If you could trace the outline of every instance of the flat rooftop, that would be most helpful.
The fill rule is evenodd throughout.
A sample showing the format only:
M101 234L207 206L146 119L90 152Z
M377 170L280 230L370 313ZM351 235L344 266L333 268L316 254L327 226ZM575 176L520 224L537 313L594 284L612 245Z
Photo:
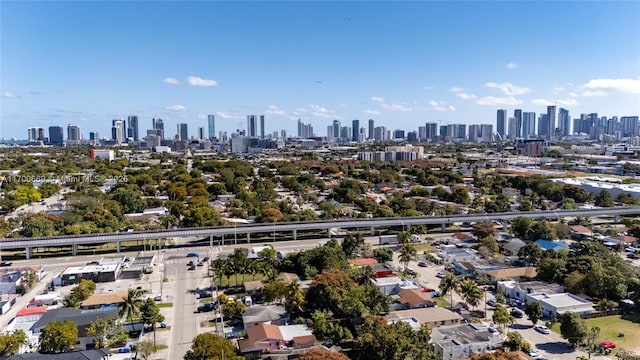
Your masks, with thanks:
M592 305L592 303L576 296L568 293L560 293L556 294L539 294L531 295L531 297L539 301L547 304L556 308L569 307L577 307L587 305Z
M86 265L74 267L69 267L63 271L63 275L75 274L94 273L104 272L115 271L120 264L109 264L107 265Z
M484 326L480 326L475 324L468 323L458 325L444 326L433 329L434 337L434 342L436 342L443 347L451 347L465 344L469 344L492 341L495 333L490 332L488 327Z

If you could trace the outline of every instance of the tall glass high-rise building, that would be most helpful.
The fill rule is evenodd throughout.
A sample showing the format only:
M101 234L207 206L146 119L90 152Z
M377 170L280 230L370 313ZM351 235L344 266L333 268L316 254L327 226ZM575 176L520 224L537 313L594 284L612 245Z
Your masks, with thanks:
M507 115L507 111L504 109L498 109L497 112L497 133L504 139L506 135Z
M248 115L247 118L248 127L247 128L247 136L252 137L257 137L257 116L255 115Z
M356 120L352 120L352 132L351 141L358 142L359 140L359 133L360 131L359 120L355 119Z
M49 140L50 144L55 145L62 146L63 144L63 128L60 126L50 126L49 129Z
M571 134L570 129L570 117L568 109L560 108L558 112L558 125L560 129L562 136L567 136Z
M211 139L215 138L216 134L215 129L215 116L213 115L208 115L208 131L209 139Z
M128 123L129 125L127 129L127 138L131 138L135 141L139 141L139 131L138 116L128 116Z
M264 138L265 136L265 119L264 115L260 115L260 138Z

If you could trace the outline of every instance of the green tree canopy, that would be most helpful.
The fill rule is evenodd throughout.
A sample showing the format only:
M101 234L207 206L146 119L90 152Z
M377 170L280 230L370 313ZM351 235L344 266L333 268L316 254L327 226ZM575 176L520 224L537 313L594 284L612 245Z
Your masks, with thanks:
M60 321L53 321L46 325L42 330L40 337L40 351L44 353L58 353L70 350L77 341L78 337L78 329L76 324L69 320L64 320Z
M201 333L194 338L191 347L183 357L184 360L218 360L223 358L231 360L237 358L234 345L230 341L223 338L222 337L212 333Z

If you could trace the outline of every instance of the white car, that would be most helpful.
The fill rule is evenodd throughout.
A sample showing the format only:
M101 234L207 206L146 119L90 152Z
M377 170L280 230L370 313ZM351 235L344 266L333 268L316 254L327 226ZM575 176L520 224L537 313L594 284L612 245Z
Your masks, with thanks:
M445 273L444 271L438 271L438 274L437 272L436 277L440 278L444 278L446 274Z
M548 327L541 325L536 325L535 327L534 325L534 330L535 330L543 334L550 334L550 329Z
M533 351L529 351L527 354L534 359L537 359L542 358L540 357L542 356L537 353Z

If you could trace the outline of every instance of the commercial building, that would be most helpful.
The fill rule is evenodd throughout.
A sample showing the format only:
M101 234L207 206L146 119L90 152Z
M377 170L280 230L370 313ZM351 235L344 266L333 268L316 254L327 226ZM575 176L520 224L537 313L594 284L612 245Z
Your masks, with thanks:
M133 116L128 116L128 120L127 137L132 139L135 141L139 141L139 129L138 116L132 115Z
M506 131L507 119L507 111L504 109L498 109L497 112L497 133L500 135L501 139L505 139L506 135L507 135Z
M116 119L112 120L112 140L117 144L124 143L126 140L126 121L121 119Z
M121 264L106 264L104 265L87 265L75 267L69 267L62 272L61 277L61 285L65 286L79 283L81 279L85 279L90 280L96 283L103 282L111 282L116 280L119 276L122 270Z
M207 116L208 120L208 131L209 139L211 140L215 138L215 133L216 135L215 128L215 116L213 115L209 115Z
M550 318L555 318L567 312L573 312L582 315L589 314L594 311L593 304L589 301L583 299L575 295L568 293L549 294L545 293L539 294L527 294L526 301L532 301L540 303L543 311L543 316Z
M95 149L91 149L90 155L91 159L102 159L110 161L114 161L115 155L114 150Z

